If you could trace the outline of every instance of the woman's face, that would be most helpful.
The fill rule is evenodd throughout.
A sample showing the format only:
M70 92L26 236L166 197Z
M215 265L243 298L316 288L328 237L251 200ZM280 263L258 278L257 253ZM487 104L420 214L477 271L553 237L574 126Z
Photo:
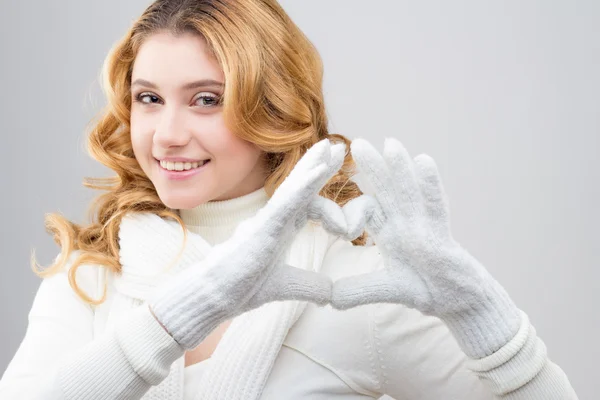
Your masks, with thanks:
M159 33L148 38L141 47L134 63L132 74L131 138L136 159L145 173L153 183L162 202L171 209L189 209L208 201L230 199L247 194L263 186L266 178L264 162L259 149L251 143L238 138L225 126L222 105L218 102L223 93L224 75L216 60L209 54L205 41L199 35L187 34L177 37L167 33ZM186 159L189 163L166 162ZM168 171L174 168L178 171Z

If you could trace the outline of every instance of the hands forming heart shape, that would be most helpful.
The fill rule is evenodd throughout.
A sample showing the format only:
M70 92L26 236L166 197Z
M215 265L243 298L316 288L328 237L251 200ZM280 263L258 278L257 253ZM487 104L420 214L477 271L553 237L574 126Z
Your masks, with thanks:
M302 299L343 310L363 304L378 303L397 303L440 318L447 324L468 355L489 354L512 338L520 326L521 313L504 289L479 262L455 241L450 230L449 204L435 161L424 153L412 159L399 140L390 138L385 141L383 156L366 140L357 139L352 142L351 151L358 168L375 188L374 196L363 195L350 201L342 208L332 201L318 196L319 191L341 166L345 153L344 145L332 145L325 139L311 148L262 210L268 217L248 222L255 234L250 248L261 247L259 231L267 232L271 239L265 247L275 249L271 254L279 254L307 219L322 220L324 228L349 240L355 239L365 230L373 238L381 253L384 268L369 273L341 278L331 284L328 278L316 273L286 266L279 259L258 268L271 268L255 297L259 304L275 299Z
M521 314L501 285L495 281L483 266L453 239L450 230L448 202L434 160L425 154L412 159L399 141L387 138L382 156L365 140L359 139L352 141L351 150L358 168L375 187L375 196L363 195L350 201L342 209L333 201L320 196L320 191L343 164L346 151L344 144L332 144L326 139L314 144L299 161L289 175L255 216L241 222L228 240L213 247L202 262L203 268L189 268L156 292L151 304L159 320L172 327L178 342L192 349L213 326L207 326L199 331L190 328L210 319L212 325L272 301L285 300L305 300L342 310L368 303L397 303L443 319L450 328L467 354L474 356L491 353L512 338L520 326ZM290 266L285 263L286 251L296 235L309 220L319 220L326 230L351 241L365 231L373 237L382 257L383 268L364 274L344 277L334 282L324 274ZM187 282L202 282L203 291L199 292L197 286ZM180 297L187 299L182 305Z

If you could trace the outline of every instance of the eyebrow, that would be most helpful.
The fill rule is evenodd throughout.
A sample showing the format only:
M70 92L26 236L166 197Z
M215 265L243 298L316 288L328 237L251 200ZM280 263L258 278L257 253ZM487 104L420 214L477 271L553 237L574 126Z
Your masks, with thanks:
M186 90L193 89L201 87L217 87L221 88L225 85L223 83L212 79L205 79L201 80L195 81L182 85L181 89ZM136 79L131 86L133 87L137 85L144 86L155 89L159 89L157 85L149 81L142 79Z

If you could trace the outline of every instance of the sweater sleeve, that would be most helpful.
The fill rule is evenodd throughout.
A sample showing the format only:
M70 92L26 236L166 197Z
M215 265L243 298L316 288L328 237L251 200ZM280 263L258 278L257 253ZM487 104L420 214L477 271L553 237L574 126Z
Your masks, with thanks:
M65 400L86 399L92 400L109 399L140 399L151 387L161 382L168 374L172 363L183 355L184 351L160 325L145 304L131 310L129 318L123 318L114 329L94 338L93 333L94 308L81 300L69 285L67 271L43 279L38 289L28 316L28 325L24 338L0 380L0 400L25 399ZM78 271L78 284L83 288L95 288L93 277L98 275L91 271L81 272L88 266L82 266Z
M374 342L379 351L378 368L384 394L400 399L436 400L442 398L453 398L469 400L578 400L577 396L566 375L561 368L549 359L545 344L537 335L526 314L522 313L523 317L521 329L511 341L490 356L477 360L468 358L462 351L446 325L438 318L424 315L417 311L401 305L379 304L374 317Z

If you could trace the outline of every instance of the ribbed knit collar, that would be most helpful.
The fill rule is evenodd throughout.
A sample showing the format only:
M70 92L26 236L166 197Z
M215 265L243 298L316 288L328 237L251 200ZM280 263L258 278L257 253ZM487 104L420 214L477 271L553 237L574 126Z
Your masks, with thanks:
M183 209L179 210L181 217L189 230L199 234L208 242L212 245L222 242L229 238L239 223L248 218L253 217L267 202L269 197L264 187L255 191L237 198L227 200L207 202L191 209Z

